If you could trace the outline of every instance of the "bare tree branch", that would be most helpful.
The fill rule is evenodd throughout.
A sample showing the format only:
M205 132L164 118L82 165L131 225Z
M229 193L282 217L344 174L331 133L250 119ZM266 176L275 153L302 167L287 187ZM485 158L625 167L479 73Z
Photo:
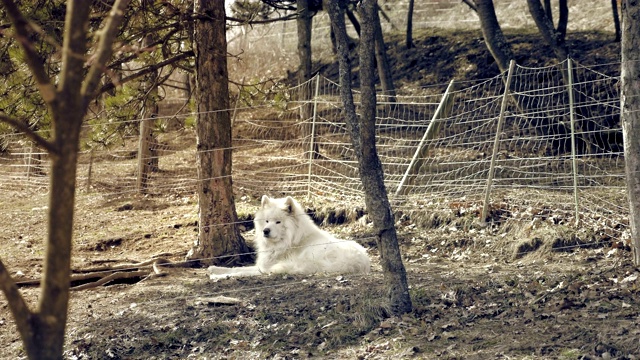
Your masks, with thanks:
M251 25L258 24L266 24L280 21L284 21L298 18L298 13L288 14L290 15L281 16L276 18L260 20L246 20L234 17L226 16L226 20L236 22L242 24L247 24ZM194 18L202 19L206 20L210 18L203 15L195 15Z
M113 83L109 83L105 85L100 88L99 93L104 93L113 89L118 85L131 81L150 73L159 69L163 67L174 63L194 56L194 51L188 51L181 54L158 63L147 67L142 70L121 79L118 84Z
M1 0L4 7L15 29L15 38L20 44L25 54L26 62L33 74L40 92L44 100L50 105L54 100L56 95L55 87L46 72L43 61L29 40L30 30L29 32L30 25L28 21L19 10L15 2L11 0Z
M477 7L473 0L462 0L462 2L468 5L473 11L477 13Z
M58 149L51 142L45 139L28 126L25 121L20 121L12 117L0 113L0 121L8 124L24 134L38 145L46 150L51 154L58 154Z
M5 295L14 318L18 326L17 327L23 340L26 341L32 336L28 333L32 331L30 320L33 314L29 309L17 286L0 259L0 287Z
M119 27L124 17L125 12L130 0L116 0L101 32L100 40L90 69L84 83L81 93L84 98L85 104L88 104L91 99L96 95L95 92L98 86L101 75L106 68L106 64L113 52L112 44L117 35Z

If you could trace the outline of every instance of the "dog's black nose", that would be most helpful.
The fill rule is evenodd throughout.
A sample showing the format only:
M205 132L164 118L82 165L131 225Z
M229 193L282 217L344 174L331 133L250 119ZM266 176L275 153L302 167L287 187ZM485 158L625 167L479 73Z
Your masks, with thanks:
M269 237L270 231L270 230L271 229L267 228L263 230L263 233L264 237Z

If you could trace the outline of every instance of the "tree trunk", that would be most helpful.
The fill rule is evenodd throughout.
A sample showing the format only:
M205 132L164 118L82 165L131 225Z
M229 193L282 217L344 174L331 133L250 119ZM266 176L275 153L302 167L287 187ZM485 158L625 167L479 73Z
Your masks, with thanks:
M323 5L330 17L331 26L333 32L336 36L336 47L338 59L339 71L340 97L344 107L344 114L345 120L349 127L354 152L358 157L361 151L360 138L352 135L360 133L360 126L357 120L357 115L355 109L355 104L351 87L351 78L352 74L351 65L349 58L349 39L346 31L346 27L343 10L340 5L340 0L323 0Z
M363 0L360 9L360 15L363 20L360 48L360 70L362 109L360 134L353 134L352 137L360 136L361 154L359 161L360 176L365 190L365 200L367 209L373 221L375 229L378 235L377 242L381 257L381 262L384 272L392 313L397 315L410 312L412 307L405 270L399 249L393 215L384 183L384 176L382 166L376 150L376 133L375 129L376 113L376 100L374 66L373 48L379 46L384 47L384 41L380 45L381 30L376 0Z
M102 28L97 48L92 51L92 63L86 76L80 71L86 63L87 55L88 23L91 1L67 1L60 73L55 83L48 77L39 55L28 41L27 21L12 0L2 0L6 12L14 27L24 53L25 60L32 74L44 101L50 109L53 133L51 139L44 139L34 132L27 134L50 153L51 163L49 198L48 227L41 293L36 311L31 312L0 260L0 287L5 294L14 317L27 355L31 359L62 359L69 298L71 254L78 150L81 125L90 101L95 95L100 77L112 52L111 45L129 0L117 0L114 4L110 16ZM7 122L15 124L15 119L2 118Z
M559 62L566 60L570 55L565 43L564 33L556 30L551 20L546 15L543 7L539 0L527 0L529 10L544 40L552 49ZM560 23L562 23L564 18L564 28L566 33L566 20L568 16L568 9L565 14L561 10ZM566 1L564 6L566 9Z
M296 20L298 40L297 49L299 60L299 64L298 77L299 83L303 83L311 78L312 64L311 39L312 35L312 19L309 7L309 0L297 0L297 4L298 16Z
M409 0L409 3L407 17L407 25L406 32L405 45L407 49L410 49L414 47L414 46L412 38L412 22L414 7L414 0Z
M553 10L551 4L551 0L544 0L544 7L545 13L549 20L553 23Z
M504 72L508 70L510 61L515 58L513 52L502 31L498 22L493 3L493 0L475 0L476 10L479 16L482 33L486 45L497 64L500 72Z
M563 44L565 41L568 22L568 16L569 12L567 0L559 0L558 5L559 3L559 18L557 28L558 38L562 39ZM553 23L551 16L549 20Z
M621 80L622 85L621 98L621 116L624 144L624 154L626 169L626 176L630 210L629 218L632 238L633 256L635 267L640 266L640 175L640 127L640 70L637 65L640 60L640 7L637 0L623 0L621 8L622 18L622 40L621 47L622 57Z
M153 129L152 131L153 123L158 113L158 106L156 101L157 95L157 71L152 71L146 78L142 85L142 90L145 92L139 127L138 160L137 188L138 192L143 194L147 192L151 173L157 169L157 160L154 142ZM153 35L149 34L144 37L142 47L146 48L153 43Z
M38 314L32 321L34 340L37 345L35 352L39 355L29 357L41 359L46 358L55 358L63 353L64 333L67 317L70 284L69 280L71 259L71 243L73 231L73 221L76 181L77 160L79 145L79 137L81 126L85 111L77 103L82 103L77 93L59 97L67 100L61 102L59 111L53 111L55 129L54 142L59 150L58 156L51 156L51 176L49 204L57 204L49 208L48 232L49 238L46 249L42 288Z
M389 62L386 49L379 15L376 7L376 10L372 19L372 23L374 34L375 64L377 64L378 74L380 79L382 90L387 99L388 102L396 102L396 93L393 81L391 66ZM362 26L366 26L364 23Z
M365 191L365 199L367 210L376 230L378 248L380 252L391 312L396 315L410 312L412 307L408 289L405 269L401 259L393 216L384 184L384 176L381 163L377 154L375 143L375 125L376 103L374 61L376 5L376 0L364 0L361 4L360 13L362 21L362 32L360 48L360 70L362 89L362 111L361 122L357 117L350 84L351 72L348 55L348 41L343 13L336 0L325 2L325 7L329 12L336 36L338 51L340 74L340 91L345 110L345 118L349 128L353 146L358 159L360 175Z
M298 84L306 84L311 78L312 74L312 55L311 48L312 26L312 19L309 7L309 0L297 0L297 4L298 16L296 21L297 27L298 43L297 48L299 60L298 79ZM307 123L303 128L304 135L302 133L304 139L303 146L304 151L312 151L312 158L318 158L319 154L318 143L313 143L313 149L311 149L311 140L313 136L312 132L313 126L311 121L308 121L312 118L313 112L312 93L310 83L306 86L300 86L300 101L306 102L300 109L300 119Z
M194 49L196 60L196 85L195 98L197 106L197 154L199 213L199 232L195 247L187 255L187 259L201 259L204 264L235 265L248 260L248 249L237 227L237 216L234 200L231 174L232 164L231 121L229 111L228 72L227 73L225 14L224 2L213 0L195 0L195 13L204 15L195 20Z
M621 41L621 28L620 21L617 4L618 0L611 0L611 3L613 16L615 31L615 37L614 41L617 42Z

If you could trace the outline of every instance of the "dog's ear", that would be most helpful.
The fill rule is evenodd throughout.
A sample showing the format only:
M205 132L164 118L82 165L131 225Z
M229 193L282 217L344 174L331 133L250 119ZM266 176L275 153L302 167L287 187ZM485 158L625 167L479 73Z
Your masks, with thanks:
M295 208L295 201L292 197L288 196L287 197L285 200L285 204L286 208L285 207L286 212L291 213L293 213Z
M261 207L263 208L269 203L270 199L267 195L263 195L261 199Z

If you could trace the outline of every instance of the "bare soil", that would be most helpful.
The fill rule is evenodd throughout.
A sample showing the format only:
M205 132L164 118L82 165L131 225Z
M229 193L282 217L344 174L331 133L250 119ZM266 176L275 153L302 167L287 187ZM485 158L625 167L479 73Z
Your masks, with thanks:
M640 353L638 271L630 264L630 252L617 247L577 248L570 251L534 251L517 258L491 244L503 231L497 227L466 232L451 226L423 230L399 222L401 243L410 282L414 311L401 317L391 317L386 308L384 278L378 265L370 275L271 276L210 281L203 268L162 268L167 276L144 279L133 284L117 283L72 293L67 332L66 359L170 359L319 358L336 359L437 358L454 359L520 358L535 359L635 359ZM137 262L159 255L173 261L181 261L196 233L193 217L196 203L177 204L168 197L119 199L108 202L92 195L80 195L78 209L79 222L74 257L74 269ZM7 223L18 225L1 227L2 257L17 279L40 277L42 251L39 238L44 226L44 210L34 206L43 202L43 195L4 194L2 204L14 204L7 208ZM25 356L5 299L0 300L1 358L19 358ZM378 256L368 226L361 221L337 226L326 226L330 231L355 238L367 246L376 265ZM23 287L24 296L34 304L39 290L34 287Z
M397 318L387 312L384 281L369 224L362 220L323 226L340 237L356 239L369 248L374 262L374 273L362 276L275 276L209 281L203 268L161 268L166 276L150 277L134 283L111 283L93 289L72 292L64 357L71 359L302 359L306 358L345 359L433 358L454 359L640 359L640 304L638 270L632 266L628 247L617 242L555 250L551 245L561 233L550 224L540 224L544 231L517 231L497 222L486 228L461 226L462 222L420 227L405 218L397 220L414 308L413 312ZM125 193L109 197L81 191L78 197L73 262L74 270L134 263L158 257L177 262L182 261L197 234L197 199L189 192L141 197ZM17 281L41 277L47 197L43 191L0 191L0 256ZM24 358L21 343L5 299L0 296L0 359ZM255 210L260 194L237 192L239 212L245 218ZM516 255L503 241L508 236L522 236L522 253ZM597 37L580 54L588 59L588 51L603 51L604 36ZM39 288L24 286L22 291L29 304L36 305ZM432 81L448 81L447 68L441 67ZM469 37L463 34L446 40L446 47ZM482 54L463 57L488 62L485 49ZM428 62L416 61L405 78ZM477 52L481 45L469 46L470 53ZM253 236L249 230L244 235L248 240Z

